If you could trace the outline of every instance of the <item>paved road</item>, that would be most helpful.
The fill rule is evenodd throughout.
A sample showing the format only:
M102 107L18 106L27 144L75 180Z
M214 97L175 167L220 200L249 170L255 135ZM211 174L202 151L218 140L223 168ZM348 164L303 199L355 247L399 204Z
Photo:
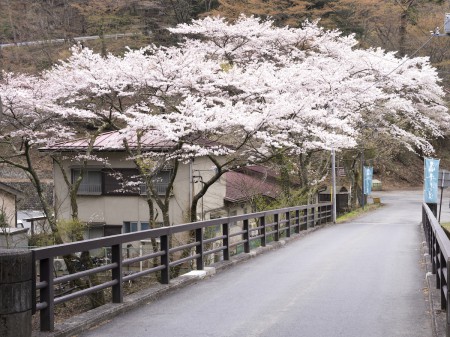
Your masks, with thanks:
M420 216L421 192L406 191L395 193L377 193L387 205L383 208L349 223L332 226L319 230L278 250L258 257L189 287L180 290L161 299L122 316L82 336L100 337L147 336L157 337L182 336L272 336L333 337L337 336L354 337L393 337L397 336L420 337L432 336L431 321L425 296L423 292L425 271L421 267L421 230L419 226Z

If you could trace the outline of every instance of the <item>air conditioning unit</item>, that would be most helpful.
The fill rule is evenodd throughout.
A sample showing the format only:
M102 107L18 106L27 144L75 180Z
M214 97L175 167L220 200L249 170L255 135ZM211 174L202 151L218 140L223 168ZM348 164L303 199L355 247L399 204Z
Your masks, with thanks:
M67 267L64 261L64 259L60 258L55 258L53 262L54 268L54 270L58 272L59 271L63 271L61 272L67 271Z

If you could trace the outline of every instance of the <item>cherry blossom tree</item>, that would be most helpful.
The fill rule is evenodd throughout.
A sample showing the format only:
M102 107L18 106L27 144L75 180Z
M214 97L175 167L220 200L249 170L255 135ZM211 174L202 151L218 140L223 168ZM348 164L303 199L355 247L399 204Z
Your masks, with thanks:
M34 156L37 148L70 138L73 134L70 129L59 122L62 116L57 112L57 107L52 104L52 93L39 77L20 74L16 75L9 73L3 73L3 79L0 83L0 144L1 148L0 163L10 165L24 171L35 188L51 229L55 235L56 243L62 243L62 239L58 234L54 208L46 199L41 178L38 173L36 167L37 163Z
M246 72L256 69L260 74L255 81L248 83L253 93L258 92L250 85L263 83L264 92L260 92L259 101L263 100L266 111L274 117L268 127L258 132L259 140L266 145L263 153L272 153L273 149L285 149L289 159L294 158L294 165L305 184L310 184L306 179L311 156L315 153L334 148L338 150L355 147L363 148L368 139L387 139L416 152L425 154L433 152L429 139L442 136L448 129L449 119L443 100L444 94L440 86L436 71L431 66L427 58L398 58L395 53L387 53L380 49L358 49L354 36L343 36L337 31L325 31L315 23L305 23L301 29L283 28L274 28L271 22L242 16L233 24L222 18L211 18L195 21L190 25L181 25L171 31L192 36L183 45L209 51L211 57L219 60L232 69L243 68ZM288 174L283 164L280 173L285 172L282 186L288 186ZM277 155L279 164L286 160ZM200 43L192 37L202 38ZM328 170L322 170L323 174L327 174ZM352 182L359 181L353 177ZM257 154L261 154L261 146Z
M61 115L87 121L97 130L120 129L131 159L135 161L147 185L149 206L155 203L164 214L168 211L168 197L161 199L152 192L152 178L163 163L172 160L177 163L201 156L209 157L216 172L191 202L191 219L195 220L197 203L211 185L225 172L236 166L259 162L278 156L303 156L314 151L351 148L362 142L369 132L375 131L379 137L390 137L412 149L428 153L433 150L428 138L441 136L448 127L449 117L442 101L443 95L436 72L425 58L399 58L380 49L358 49L354 36L342 36L340 32L323 30L315 23L306 22L302 28L275 27L271 21L243 16L231 23L222 18L207 18L173 28L171 32L184 36L184 40L176 47L149 46L139 50L130 50L122 56L102 56L76 46L71 57L43 75L52 92L51 104L58 107L53 111ZM150 132L157 132L174 144L173 150L163 155L127 144L129 139L139 140Z
M60 231L57 219L58 205L49 203L44 192L42 178L39 173L40 159L36 149L43 147L50 147L59 142L71 139L75 136L75 130L71 127L72 117L54 103L58 87L49 83L40 77L18 74L3 73L3 79L0 83L0 163L12 166L21 170L26 174L36 191L49 225L54 243L59 244L64 243L63 235ZM90 299L94 308L105 303L103 292L98 292L90 295ZM89 282L77 281L82 288L100 284L96 275L89 277ZM69 273L77 272L74 262L74 256L64 256ZM70 192L76 195L80 182L73 182L65 176ZM83 265L93 267L89 252L82 252L81 259ZM75 240L84 240L82 232L79 232ZM76 200L72 204L72 208L76 213L77 205ZM73 221L78 221L77 214L73 212L74 216Z

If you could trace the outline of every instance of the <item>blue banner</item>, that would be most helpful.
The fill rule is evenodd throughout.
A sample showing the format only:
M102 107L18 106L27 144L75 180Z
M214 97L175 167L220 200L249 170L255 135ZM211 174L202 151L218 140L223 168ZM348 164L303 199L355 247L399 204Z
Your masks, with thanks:
M424 167L424 203L437 203L438 199L438 187L439 165L439 159L425 158Z
M372 190L373 171L373 167L368 167L364 166L364 172L363 170L364 178L364 194L367 195L371 194Z

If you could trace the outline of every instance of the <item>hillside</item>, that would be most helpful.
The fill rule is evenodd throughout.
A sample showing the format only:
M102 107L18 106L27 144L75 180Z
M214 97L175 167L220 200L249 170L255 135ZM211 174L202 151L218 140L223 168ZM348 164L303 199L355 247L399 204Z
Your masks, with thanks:
M140 1L134 0L78 0L74 1L60 0L47 1L27 0L0 0L0 44L59 39L65 39L66 43L47 43L31 46L0 48L0 69L16 71L37 71L48 68L57 60L68 56L68 49L74 42L73 37L131 33L135 35L117 39L102 38L82 43L100 52L122 53L126 46L136 48L150 43L169 44L175 42L164 28L205 15L219 15L232 19L237 17L242 13L264 17L271 17L277 25L299 26L305 20L321 19L320 24L329 29L338 28L346 34L354 33L364 47L381 47L387 50L399 51L400 55L410 55L414 53L430 56L433 63L445 74L450 70L447 52L450 46L450 38L434 38L423 46L430 37L430 31L439 26L443 30L444 14L450 10L450 5L446 1L406 0L365 0L361 1L345 0L282 0L278 1L258 0L173 0L169 1L155 0Z
M416 55L428 56L440 72L445 88L449 85L450 62L447 54L450 46L450 37L432 38L429 31L440 25L442 31L444 13L450 10L448 2L438 1L398 0L394 1L382 0L313 0L309 1L293 0L268 1L264 0L174 0L170 1L154 0L141 1L133 0L55 0L49 1L27 0L0 0L0 44L18 43L30 41L45 41L37 44L0 48L0 70L21 72L35 72L47 69L53 64L69 55L69 49L75 42L74 37L98 36L98 39L85 40L80 43L104 54L108 53L121 54L127 48L137 48L153 43L166 45L176 42L165 28L204 15L219 15L234 19L242 13L264 17L272 17L277 25L299 26L305 20L321 19L320 24L329 29L339 28L346 34L354 33L363 47L381 47L388 50L398 51L399 55ZM420 185L422 180L422 159L404 150L389 155L379 154L372 160L379 178L388 185ZM437 141L437 156L443 159L442 167L450 168L449 140ZM112 34L128 34L115 38L107 37ZM55 39L65 39L62 43L50 42Z

